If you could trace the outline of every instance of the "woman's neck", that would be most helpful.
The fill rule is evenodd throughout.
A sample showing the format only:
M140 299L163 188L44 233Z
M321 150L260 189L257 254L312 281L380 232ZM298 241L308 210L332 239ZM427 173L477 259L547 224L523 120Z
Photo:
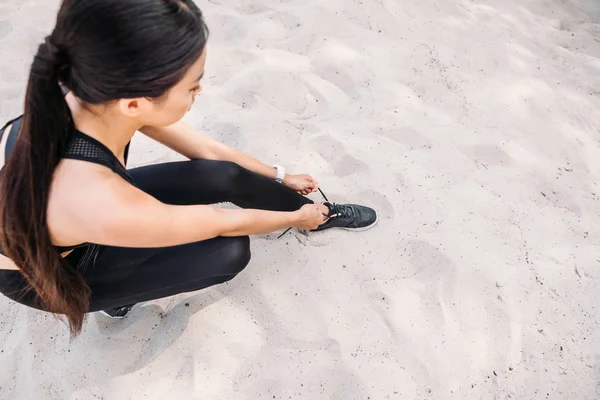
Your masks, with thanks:
M73 118L76 129L85 134L97 140L103 144L123 162L125 148L135 133L140 127L132 121L124 119L112 113L110 106L84 106L75 98L69 92L67 99Z

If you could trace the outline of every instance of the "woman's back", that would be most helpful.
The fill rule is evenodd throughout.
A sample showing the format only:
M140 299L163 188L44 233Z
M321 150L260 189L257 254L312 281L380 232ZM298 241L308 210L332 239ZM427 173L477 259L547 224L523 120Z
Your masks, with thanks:
M156 109L159 99L179 82L202 54L208 34L200 11L191 0L63 0L54 30L39 47L31 66L22 122L9 158L5 159L0 186L2 245L4 252L16 265L49 310L67 315L74 330L78 330L89 305L89 290L83 278L57 251L56 246L71 246L108 238L120 244L118 217L133 219L131 208L141 200L155 204L111 168L77 159L64 159L73 138L74 126L99 141L123 164L127 144L141 124L177 121L190 106L190 100L196 93L187 92L186 107L181 115L168 115ZM64 99L62 87L69 89L81 107L80 113L72 110ZM143 107L148 118L137 118L138 106ZM105 227L107 222L117 235L108 235ZM4 260L2 267L15 268Z
M63 257L71 253L74 248L85 245L80 238L75 237L69 223L83 224L87 226L92 225L97 221L97 212L85 213L89 203L95 203L84 197L97 198L96 193L101 193L108 190L107 183L116 177L109 170L131 184L131 178L124 167L128 153L128 144L124 150L122 160L118 159L108 148L98 141L74 129L71 137L68 150L54 171L48 201L47 216L48 226L52 237L52 241ZM17 138L22 122L22 116L7 124L0 132L0 171L2 171ZM19 270L16 265L0 251L0 269ZM80 110L70 93L68 101L74 120L79 119Z

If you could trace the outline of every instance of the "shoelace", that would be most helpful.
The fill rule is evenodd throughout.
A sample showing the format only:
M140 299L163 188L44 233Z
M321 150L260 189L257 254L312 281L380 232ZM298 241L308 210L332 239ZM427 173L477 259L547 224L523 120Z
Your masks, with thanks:
M115 315L118 316L124 316L128 314L131 310L133 307L133 305L127 305L129 306L124 306L117 308L116 308L113 310Z
M321 189L322 188L318 188L318 190L324 199L327 204L331 205L330 212L331 215L325 215L329 218L337 217L339 215L333 215L331 211L335 209L336 205L336 204L330 202L324 193ZM284 236L287 232L288 232L292 229L291 227L287 229L277 238L279 239Z
M328 203L331 204L332 215L329 216L329 218L340 217L351 219L354 219L356 215L353 208L349 206L336 204L334 203Z

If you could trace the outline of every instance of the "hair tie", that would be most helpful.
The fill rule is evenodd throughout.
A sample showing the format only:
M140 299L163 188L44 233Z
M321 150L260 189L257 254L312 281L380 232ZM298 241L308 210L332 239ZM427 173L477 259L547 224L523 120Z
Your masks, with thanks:
M46 54L48 61L51 62L54 67L57 70L61 69L67 65L68 63L67 57L65 51L60 47L56 45L49 35L45 40L44 47L45 45Z

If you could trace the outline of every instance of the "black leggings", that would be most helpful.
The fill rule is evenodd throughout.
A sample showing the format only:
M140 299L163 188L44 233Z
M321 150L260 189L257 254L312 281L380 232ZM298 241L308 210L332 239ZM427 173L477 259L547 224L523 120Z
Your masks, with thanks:
M98 311L198 290L230 280L245 268L250 259L249 237L221 237L179 246L156 248L129 248L100 246L97 255L88 248L77 249L67 257L84 277L92 292L90 312ZM136 186L164 203L176 205L211 204L222 202L231 202L241 207L279 211L293 211L312 201L273 180L250 171L234 163L219 161L197 160L160 164L129 170ZM13 300L32 307L39 308L39 302L34 293L23 294L22 289L26 287L24 277L17 271L0 270L0 291Z

